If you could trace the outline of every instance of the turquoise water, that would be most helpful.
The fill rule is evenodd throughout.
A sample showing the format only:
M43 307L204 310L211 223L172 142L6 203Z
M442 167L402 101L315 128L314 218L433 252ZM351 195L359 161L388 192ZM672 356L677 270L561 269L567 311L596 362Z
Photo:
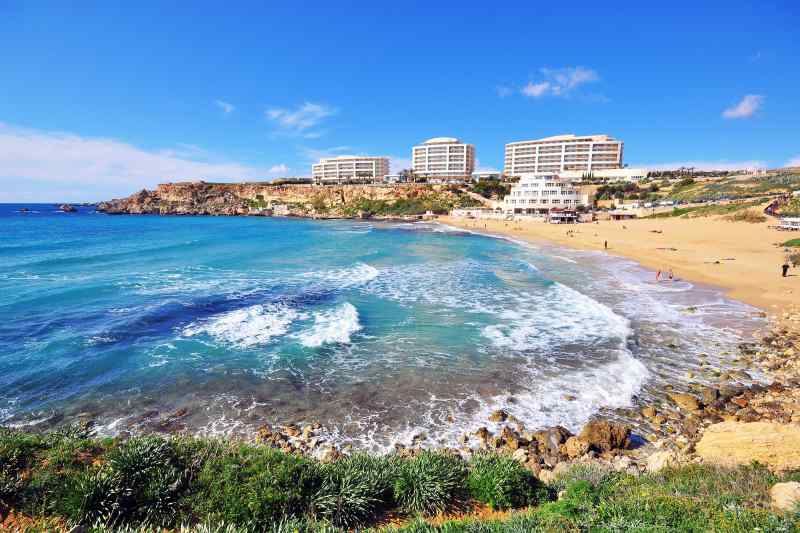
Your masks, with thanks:
M127 431L186 431L205 434L246 434L263 423L322 422L332 439L378 450L423 432L432 444L454 443L461 432L484 425L489 411L505 406L530 427L560 424L575 429L597 411L629 407L664 381L676 381L697 366L698 354L732 348L760 323L751 308L723 299L718 291L680 281L660 285L635 264L590 253L532 246L453 230L442 225L299 220L274 218L106 216L83 207L77 214L58 213L53 206L36 205L23 215L18 206L0 205L0 423L48 428L83 416L97 420L100 433ZM188 414L165 425L164 417L181 409Z

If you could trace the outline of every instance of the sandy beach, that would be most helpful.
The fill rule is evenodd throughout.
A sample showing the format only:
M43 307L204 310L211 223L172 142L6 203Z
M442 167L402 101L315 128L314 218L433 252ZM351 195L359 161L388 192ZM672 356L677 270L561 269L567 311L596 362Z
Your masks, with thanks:
M440 216L439 221L448 225L481 232L504 235L531 242L546 241L579 249L604 250L608 253L634 260L653 271L654 278L659 269L664 275L671 269L675 277L716 286L724 289L729 297L760 308L779 320L784 312L796 309L800 301L800 268L791 268L787 278L781 277L781 268L784 258L783 247L777 246L794 236L768 227L775 222L761 223L731 222L718 217L687 219L674 218L662 219L643 219L624 221L600 221L588 224L561 225L532 221L475 220ZM800 324L788 324L797 328Z

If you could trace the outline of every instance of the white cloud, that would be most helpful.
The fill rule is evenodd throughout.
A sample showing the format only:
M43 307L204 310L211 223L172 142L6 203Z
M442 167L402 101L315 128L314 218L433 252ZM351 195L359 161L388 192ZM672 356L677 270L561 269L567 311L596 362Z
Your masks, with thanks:
M530 82L525 86L521 90L524 95L530 97L537 98L545 95L550 90L551 86L550 82L544 81L545 82L536 83Z
M522 94L528 97L535 98L539 98L545 96L558 96L567 97L576 89L585 84L597 81L601 78L596 71L580 66L575 67L551 68L540 68L541 79L535 81L531 81L521 89Z
M221 100L216 100L215 103L221 110L225 115L232 113L236 109L234 105L228 102Z
M733 119L738 118L747 118L753 116L761 107L765 98L765 96L749 94L744 96L740 102L733 106L724 110L722 116L725 118Z
M14 127L0 122L0 198L36 198L41 201L84 201L106 199L112 196L124 196L144 187L152 187L161 182L185 180L236 181L267 179L286 172L286 165L279 164L269 167L260 167L224 160L197 147L189 145L180 145L175 150L147 150L115 139L82 137L73 133L45 131Z
M787 161L787 162L785 166L790 167L800 167L800 155L799 155Z
M759 168L767 168L767 162L760 160L742 160L738 161L721 160L717 161L681 161L677 162L639 165L630 165L633 167L642 167L653 170L676 170L682 168L693 168L697 170L721 170L726 171Z
M274 165L269 168L268 172L271 174L283 174L287 173L289 169L288 168L285 164L277 164L279 165Z
M273 108L266 111L266 117L275 123L280 131L285 134L300 136L307 138L316 138L320 136L320 132L308 131L317 126L326 118L335 115L339 110L325 105L308 102L306 102L293 110L282 108Z

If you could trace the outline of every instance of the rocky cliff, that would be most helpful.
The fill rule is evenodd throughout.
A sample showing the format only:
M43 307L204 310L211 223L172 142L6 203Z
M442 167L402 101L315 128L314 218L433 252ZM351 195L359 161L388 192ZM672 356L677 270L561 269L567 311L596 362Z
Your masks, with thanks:
M110 214L214 215L267 215L276 214L294 216L328 218L383 216L390 217L421 214L430 211L441 213L455 207L473 205L477 202L464 192L452 186L419 184L408 184L391 186L370 185L319 186L294 184L181 182L158 185L155 190L143 190L128 197L100 203L96 210Z

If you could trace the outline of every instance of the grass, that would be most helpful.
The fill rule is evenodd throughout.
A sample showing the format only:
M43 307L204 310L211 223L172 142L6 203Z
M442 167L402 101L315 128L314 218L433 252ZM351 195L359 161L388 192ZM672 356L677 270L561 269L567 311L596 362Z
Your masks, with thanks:
M675 208L671 211L651 215L645 218L667 218L678 217L693 218L723 215L734 216L743 216L742 212L747 213L747 210L757 207L764 203L761 199L755 201L734 203L722 204L717 204L689 207ZM755 215L760 215L756 212Z
M800 472L777 475L758 465L729 469L695 465L635 477L593 465L576 466L561 475L549 486L542 486L529 471L506 456L479 453L468 462L448 453L423 452L413 457L356 455L327 464L257 445L195 438L138 437L127 440L93 439L78 430L39 436L0 428L0 471L3 481L0 497L0 521L13 509L14 519L28 531L60 531L80 523L93 532L197 531L205 533L266 532L341 532L372 527L371 531L415 533L473 533L547 531L796 531L800 526L800 513L776 514L769 509L769 488L776 482L800 479ZM476 505L509 512L469 515ZM466 512L466 518L448 521L442 513ZM380 527L390 515L398 525Z

